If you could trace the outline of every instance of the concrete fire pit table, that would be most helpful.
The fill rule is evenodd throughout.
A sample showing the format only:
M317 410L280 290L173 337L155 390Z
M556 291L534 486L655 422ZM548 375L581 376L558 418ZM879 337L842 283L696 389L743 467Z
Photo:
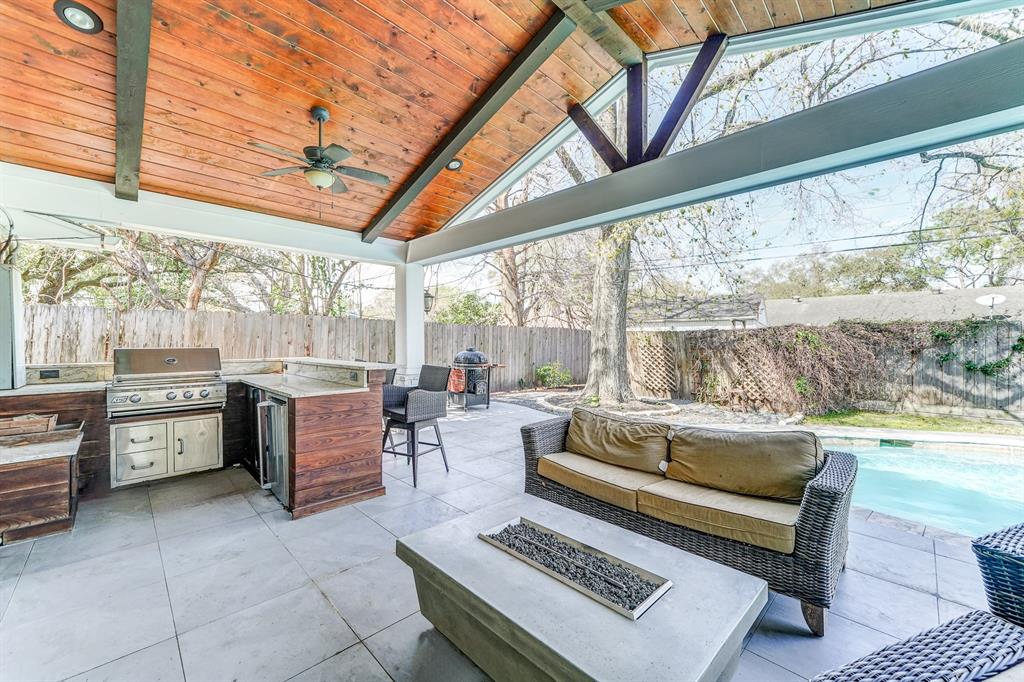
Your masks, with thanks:
M523 495L398 540L397 555L413 569L422 614L478 666L496 680L619 680L632 682L727 680L733 674L745 637L768 601L766 582L607 523L528 495ZM635 622L481 539L477 535L518 517L527 518L554 531L670 580L674 585Z

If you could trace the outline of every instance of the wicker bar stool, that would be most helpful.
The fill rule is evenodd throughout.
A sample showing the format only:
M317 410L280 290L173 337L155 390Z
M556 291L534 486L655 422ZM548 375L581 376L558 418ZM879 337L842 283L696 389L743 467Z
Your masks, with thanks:
M1019 524L976 539L971 543L977 559L985 586L987 598L992 613L1020 626L1024 627L1024 524Z

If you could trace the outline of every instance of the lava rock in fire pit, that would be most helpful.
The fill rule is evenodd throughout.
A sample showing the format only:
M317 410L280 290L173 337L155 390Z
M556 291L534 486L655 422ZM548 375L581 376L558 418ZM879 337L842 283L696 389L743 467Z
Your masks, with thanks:
M635 609L656 591L658 586L632 571L603 557L584 551L534 527L523 523L516 523L506 527L499 532L488 536L499 543L565 577L577 584L619 606L631 611Z

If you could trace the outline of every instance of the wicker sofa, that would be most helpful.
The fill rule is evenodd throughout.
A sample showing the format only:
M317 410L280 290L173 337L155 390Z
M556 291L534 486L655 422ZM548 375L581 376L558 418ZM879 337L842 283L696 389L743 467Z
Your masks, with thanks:
M824 636L826 613L831 605L840 572L844 566L848 542L847 532L850 504L857 470L856 457L845 453L824 451L821 467L803 489L802 497L793 509L795 531L790 551L769 548L695 529L597 498L580 490L582 486L557 482L544 474L559 457L565 457L571 417L560 417L521 427L526 467L525 492L631 530L766 580L772 589L800 600L804 617L813 635Z

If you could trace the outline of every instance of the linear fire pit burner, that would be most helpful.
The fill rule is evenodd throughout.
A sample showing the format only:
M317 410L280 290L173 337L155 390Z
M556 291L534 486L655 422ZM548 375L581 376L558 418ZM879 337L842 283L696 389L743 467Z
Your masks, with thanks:
M527 519L519 517L479 534L479 538L527 563L628 618L636 620L658 600L673 584L669 580L582 543Z

